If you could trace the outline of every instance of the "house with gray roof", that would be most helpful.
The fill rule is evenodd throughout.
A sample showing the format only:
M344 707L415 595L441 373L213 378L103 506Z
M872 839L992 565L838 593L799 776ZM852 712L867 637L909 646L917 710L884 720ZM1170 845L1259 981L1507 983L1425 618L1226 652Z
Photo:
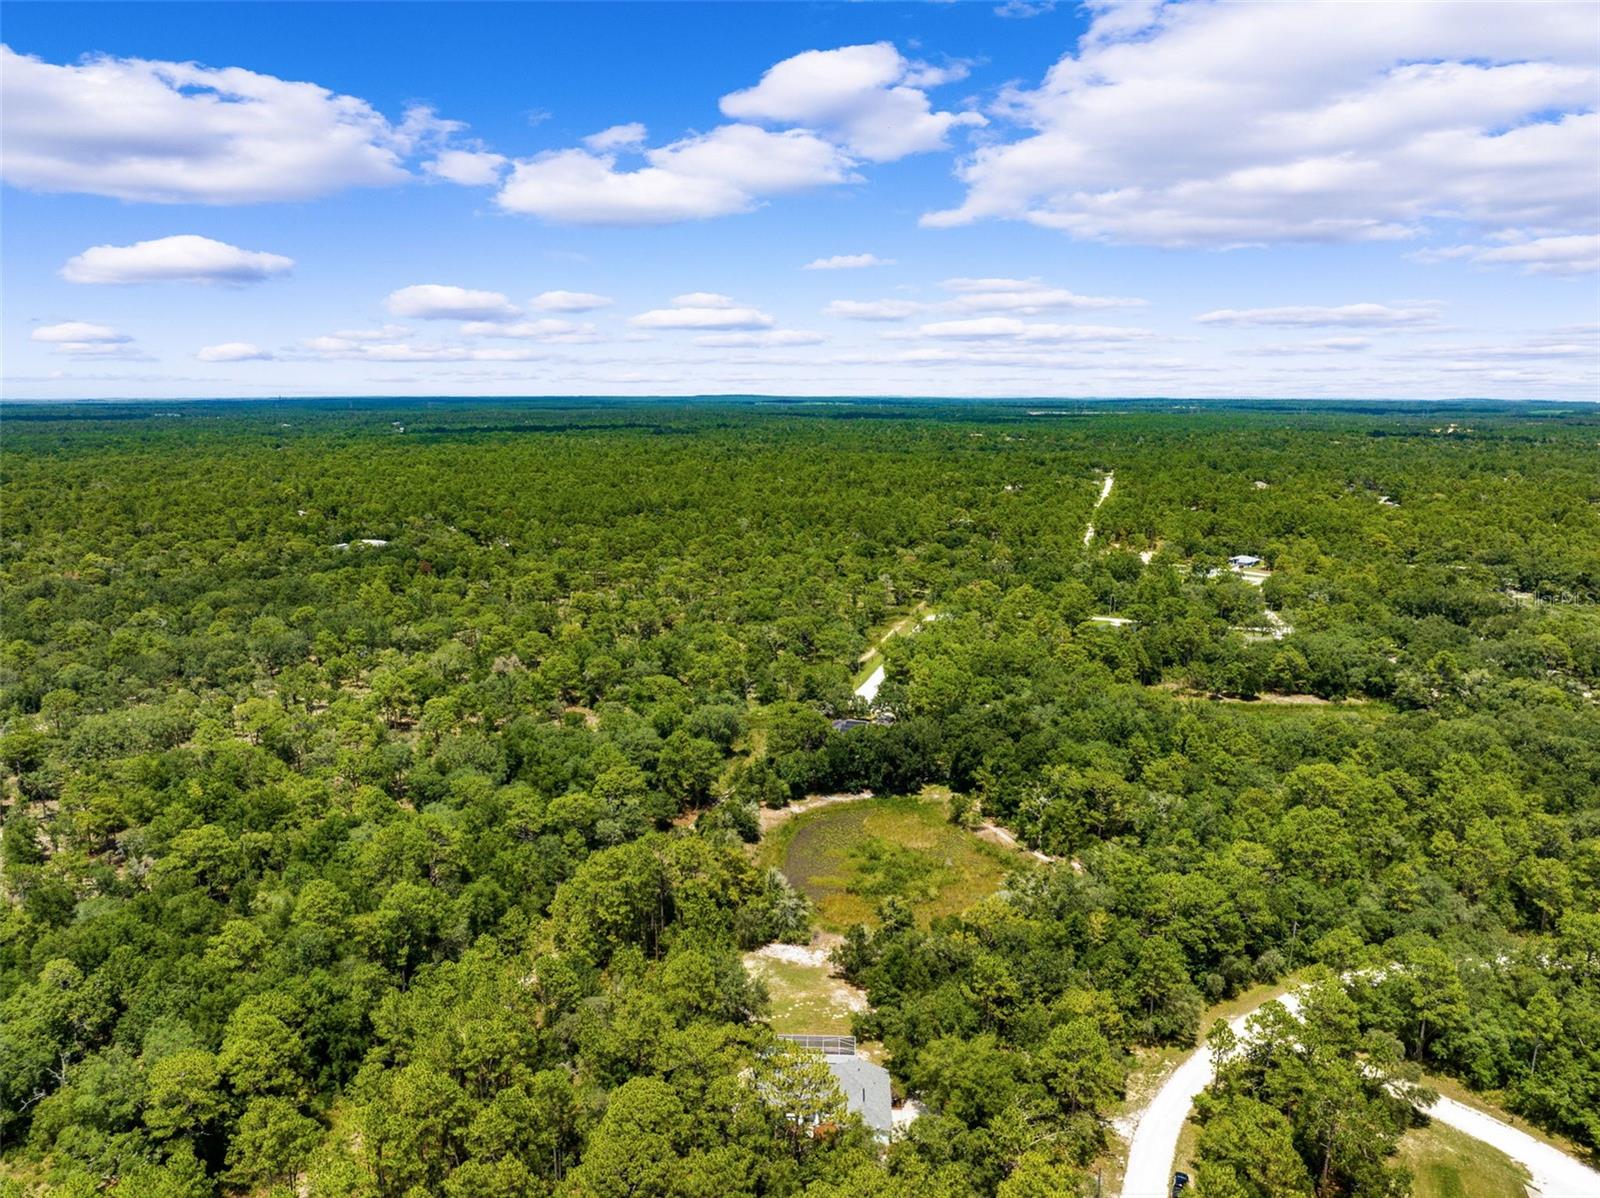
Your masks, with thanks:
M857 1054L855 1038L851 1036L784 1035L779 1037L820 1053L835 1079L850 1111L858 1115L879 1140L889 1139L893 1126L893 1114L890 1076L886 1069Z

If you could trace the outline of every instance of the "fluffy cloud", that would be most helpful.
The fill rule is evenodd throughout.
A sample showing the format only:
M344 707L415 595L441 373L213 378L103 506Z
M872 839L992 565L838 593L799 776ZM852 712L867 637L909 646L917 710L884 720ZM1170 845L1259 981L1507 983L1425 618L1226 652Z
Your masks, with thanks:
M917 331L923 336L941 339L974 340L1009 339L1032 342L1117 342L1143 340L1155 335L1149 330L1128 327L1026 322L1012 317L982 317L970 319L945 321L922 324Z
M610 306L614 302L611 297L594 293L563 290L552 290L541 293L530 301L530 306L539 311L570 312L584 312Z
M251 343L241 342L230 342L201 348L195 355L198 360L205 362L219 363L261 360L273 360L273 355Z
M1133 298L1084 296L1065 289L1048 286L1039 278L1018 279L998 278L954 278L943 281L944 288L959 293L953 305L959 309L971 311L1006 311L1031 314L1054 308L1099 309L1120 307L1143 306L1147 301Z
M986 123L979 113L934 112L924 89L961 77L965 68L937 68L904 59L889 42L802 53L773 66L756 86L722 97L722 112L734 122L648 149L646 128L638 122L610 127L584 139L581 145L517 161L495 197L502 209L560 223L599 225L646 225L702 219L749 212L771 196L858 180L854 170L861 161L887 161L942 147L951 127ZM638 165L618 163L623 154L643 158Z
M31 340L50 343L123 343L131 341L130 337L109 326L77 321L70 321L52 325L39 327L32 332Z
M1319 306L1293 306L1252 309L1219 309L1195 317L1199 323L1232 326L1311 327L1357 327L1380 328L1412 327L1434 323L1438 315L1436 305L1416 305L1400 308L1374 303L1356 303L1337 307Z
M636 121L607 128L583 139L583 143L593 152L603 154L625 149L632 149L643 145L647 137L647 127L642 123Z
M1515 266L1527 274L1579 275L1600 271L1600 235L1584 234L1530 238L1509 233L1498 246L1466 245L1420 251L1410 256L1419 261L1430 262L1454 259L1465 259L1478 264Z
M926 309L927 305L911 300L882 299L874 301L834 300L825 307L823 314L837 318L868 321L900 321Z
M439 179L467 186L490 186L497 183L510 160L503 155L483 150L450 149L442 151L432 160L423 164L424 172Z
M146 202L226 204L305 199L352 187L392 184L406 179L405 157L460 127L423 108L410 109L401 123L392 123L361 99L334 93L313 83L288 81L238 68L216 69L188 63L93 57L73 65L56 65L0 47L0 106L4 111L4 179L16 186L50 192L82 192Z
M1177 3L1105 7L1074 53L1058 61L1037 89L1010 92L999 110L1029 131L1016 140L981 147L959 172L968 192L958 208L925 216L927 225L954 225L991 217L1022 219L1084 238L1170 245L1231 245L1285 241L1343 242L1411 237L1433 219L1467 220L1489 228L1530 227L1557 233L1593 230L1593 174L1600 129L1593 102L1600 80L1591 6L1579 3L1395 3L1381 5Z
M432 319L456 319L470 321L497 321L513 319L521 313L502 293L435 284L423 284L399 289L386 297L385 306L390 313L403 318Z
M198 235L178 235L121 246L105 245L92 247L68 260L60 272L65 281L82 284L126 284L156 282L213 283L243 284L257 282L288 272L295 263L284 255L248 250Z
M495 199L503 209L563 223L601 225L642 225L701 219L750 211L765 197L845 181L851 177L849 159L836 147L806 130L769 131L750 125L733 123L644 152L646 165L633 169L619 169L615 152L570 148L518 162Z
M80 321L69 321L35 328L30 336L32 340L50 345L53 352L77 358L114 358L137 359L144 358L132 346L133 338L110 326Z
M878 266L893 265L896 260L881 258L871 253L840 255L816 259L801 268L809 271L826 270L855 269Z
M770 328L775 322L770 315L753 308L740 305L729 297L714 293L690 293L673 298L668 308L647 311L633 317L629 323L638 328L672 330L756 330Z
M924 89L962 77L965 68L939 69L907 60L888 41L821 51L807 51L772 66L754 87L729 94L720 101L723 114L739 120L806 126L820 131L861 159L883 162L942 147L952 127L986 124L985 118L976 113L934 112Z
M526 340L575 343L599 340L594 324L550 318L512 322L476 321L464 324L461 330L464 335Z
M822 344L827 338L819 332L804 330L768 330L766 331L722 333L704 335L692 339L695 345L709 347L750 348L771 348Z

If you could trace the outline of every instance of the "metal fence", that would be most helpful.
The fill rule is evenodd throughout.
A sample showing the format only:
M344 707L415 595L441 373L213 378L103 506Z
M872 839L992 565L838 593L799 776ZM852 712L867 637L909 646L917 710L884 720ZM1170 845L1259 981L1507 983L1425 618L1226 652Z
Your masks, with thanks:
M852 1035L781 1034L776 1038L791 1042L801 1046L819 1051L826 1055L837 1055L854 1056L856 1052L856 1038Z

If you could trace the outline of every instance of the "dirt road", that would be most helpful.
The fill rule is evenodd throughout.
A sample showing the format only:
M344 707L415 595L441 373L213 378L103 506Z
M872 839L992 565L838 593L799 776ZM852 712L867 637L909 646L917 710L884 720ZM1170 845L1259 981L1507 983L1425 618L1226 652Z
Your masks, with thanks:
M1178 1140L1194 1100L1214 1077L1209 1053L1203 1046L1190 1055L1172 1072L1137 1119L1132 1136L1121 1198L1168 1198ZM1442 1097L1424 1113L1439 1122L1490 1145L1529 1171L1528 1198L1589 1198L1600 1193L1600 1174L1572 1157L1497 1118L1452 1099ZM1252 1011L1228 1021L1231 1029L1242 1038ZM1291 992L1278 999L1292 1012L1298 1011L1298 996Z
M1105 476L1101 490L1092 510L1097 510L1104 503L1111 493L1114 483L1114 470ZM1084 545L1088 546L1091 542L1095 531L1092 518L1086 529L1083 540Z

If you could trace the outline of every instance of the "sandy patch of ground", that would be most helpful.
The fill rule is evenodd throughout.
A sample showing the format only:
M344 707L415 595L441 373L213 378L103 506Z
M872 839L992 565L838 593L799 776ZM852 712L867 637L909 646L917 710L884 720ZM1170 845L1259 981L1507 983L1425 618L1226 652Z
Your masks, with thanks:
M991 822L986 822L975 829L975 833L979 838L1004 848L1013 849L1024 853L1041 862L1048 863L1058 862L1060 858L1049 855L1039 850L1026 848L1010 830ZM1074 860L1071 864L1075 872L1082 872L1082 865Z

